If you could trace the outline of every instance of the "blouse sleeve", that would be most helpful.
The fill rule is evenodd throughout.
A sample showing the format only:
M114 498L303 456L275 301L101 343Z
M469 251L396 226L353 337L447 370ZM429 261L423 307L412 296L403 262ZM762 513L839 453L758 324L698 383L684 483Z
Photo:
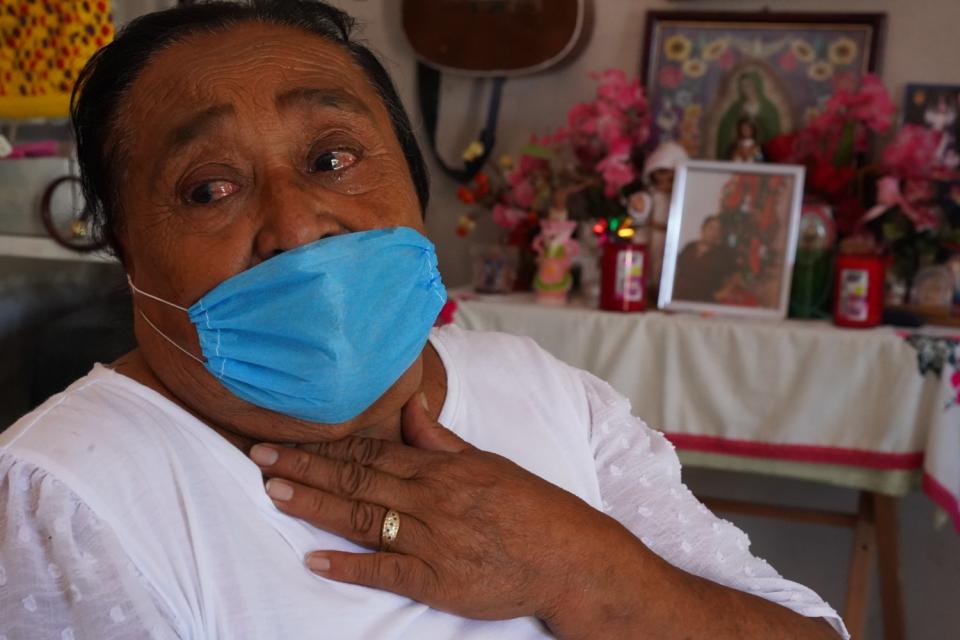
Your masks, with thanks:
M164 640L182 637L150 587L123 551L114 533L73 493L61 482L37 467L0 451L0 640L19 638L62 640L85 638L117 640L150 638Z
M591 413L591 436L604 511L624 525L652 551L680 569L728 587L758 596L788 608L804 616L825 618L844 639L850 637L838 614L813 591L799 584L784 579L765 561L751 554L749 537L730 522L718 518L701 503L681 481L681 467L672 444L663 436L632 415L629 401L604 382L587 373L582 373Z

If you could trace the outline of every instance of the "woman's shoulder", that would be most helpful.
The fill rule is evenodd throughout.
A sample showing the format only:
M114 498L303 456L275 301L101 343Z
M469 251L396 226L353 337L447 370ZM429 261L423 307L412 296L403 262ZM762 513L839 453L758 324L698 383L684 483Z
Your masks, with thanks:
M472 362L489 359L498 362L521 360L538 362L554 360L552 356L540 347L532 338L494 331L468 330L452 324L434 329L431 333L431 340L434 345L440 344L451 357L467 359Z
M506 387L519 390L533 386L545 392L559 385L568 394L572 387L580 388L579 370L562 362L529 337L491 331L468 330L452 325L433 330L431 340L448 371L448 377L459 377L465 383L475 387Z
M97 364L90 372L22 417L0 435L0 450L18 450L40 445L63 447L57 443L83 436L108 441L143 426L145 418L156 419L158 413L166 413L177 407L154 392L105 366Z
M164 454L179 449L173 441L176 437L177 425L194 418L164 398L129 378L101 365L96 365L92 371L21 418L0 435L0 453L28 462L48 472L82 495L101 478L108 478L111 474L137 469L140 474L164 469Z

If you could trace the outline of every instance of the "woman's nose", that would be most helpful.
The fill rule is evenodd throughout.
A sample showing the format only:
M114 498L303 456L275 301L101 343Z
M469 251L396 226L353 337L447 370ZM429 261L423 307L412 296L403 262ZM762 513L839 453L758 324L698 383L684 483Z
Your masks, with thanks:
M261 225L256 236L254 250L258 260L266 260L278 254L326 237L348 232L327 198L320 197L316 188L306 184L298 177L274 179L262 191L259 205L261 209Z

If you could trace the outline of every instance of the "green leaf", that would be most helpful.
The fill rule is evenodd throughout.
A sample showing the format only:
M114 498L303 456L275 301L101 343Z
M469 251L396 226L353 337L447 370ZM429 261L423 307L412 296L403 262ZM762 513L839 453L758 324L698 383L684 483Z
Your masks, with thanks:
M520 147L520 156L525 155L550 161L555 157L554 151L544 146L530 143Z
M834 157L834 167L844 167L849 165L853 162L854 156L854 147L855 125L852 121L845 124Z
M906 236L906 233L902 226L894 221L883 223L882 230L883 237L889 242L894 242Z

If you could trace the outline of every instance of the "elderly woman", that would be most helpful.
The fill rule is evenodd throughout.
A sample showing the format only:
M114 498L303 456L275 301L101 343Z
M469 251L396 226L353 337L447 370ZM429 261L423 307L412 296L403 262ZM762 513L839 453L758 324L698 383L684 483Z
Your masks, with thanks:
M73 118L86 197L127 272L135 303L136 350L108 366L101 366L15 424L0 439L0 631L7 638L636 638L824 638L846 633L836 613L810 590L788 581L749 553L746 535L706 511L680 482L678 462L667 441L631 415L627 402L602 381L554 360L529 341L503 335L430 328L445 295L422 221L428 190L424 165L394 87L373 54L350 38L351 19L321 2L267 1L186 6L147 16L133 23L90 62L79 82Z

